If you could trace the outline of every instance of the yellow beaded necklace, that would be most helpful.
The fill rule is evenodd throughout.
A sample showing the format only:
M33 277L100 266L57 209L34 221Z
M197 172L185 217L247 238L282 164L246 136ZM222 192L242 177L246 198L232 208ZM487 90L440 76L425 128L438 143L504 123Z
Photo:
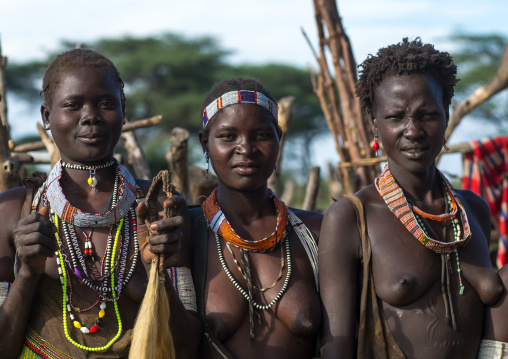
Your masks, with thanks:
M81 349L88 351L101 351L106 350L113 345L120 336L122 332L122 323L118 306L117 300L114 300L114 306L115 311L118 323L118 330L116 335L105 345L101 347L90 347L80 344L70 337L67 321L67 307L66 303L67 299L67 272L65 268L63 255L61 250L62 244L59 235L59 216L54 212L54 222L57 229L55 236L59 246L57 253L57 263L61 272L60 277L62 283L63 293L63 323L65 335L69 342ZM115 236L112 254L116 252L122 227L124 222L124 221L121 217ZM115 257L113 254L110 262L111 282L111 286L114 288L115 275L113 270L114 266ZM116 291L113 289L112 294L113 299L116 299Z

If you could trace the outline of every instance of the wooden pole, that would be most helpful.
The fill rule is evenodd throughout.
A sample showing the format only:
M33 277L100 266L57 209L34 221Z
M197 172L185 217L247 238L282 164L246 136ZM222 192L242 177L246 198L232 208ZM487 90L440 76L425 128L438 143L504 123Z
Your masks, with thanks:
M142 128L146 128L154 126L161 123L162 118L161 114L153 117L140 120L133 122L128 122L123 126L122 131L123 132L131 131ZM36 141L34 142L28 143L20 145L15 145L12 150L16 152L23 152L40 150L45 148L44 142L40 141Z
M343 27L335 0L313 0L319 43L319 52L315 51L304 33L319 66L319 73L310 72L314 90L319 100L326 121L334 139L336 148L341 162L355 163L360 160L374 159L374 152L369 145L369 140L372 136L367 118L363 113L358 99L355 95L355 87L357 79L356 64L353 55L350 41ZM337 168L337 175L339 180L344 182L343 187L346 194L351 194L371 183L380 172L376 165L370 166L358 166L352 169ZM334 72L334 76L330 72L329 63ZM332 57L330 61L326 58L330 53Z
M189 185L188 162L188 146L189 132L185 129L176 127L172 131L170 142L170 147L166 155L166 159L168 163L168 166L172 173L172 177L173 183L176 188L185 198L188 203L193 203L193 200Z
M278 119L279 125L282 130L282 134L279 143L279 152L276 164L276 168L279 175L273 173L270 177L268 181L268 187L274 191L278 195L280 195L280 178L279 176L281 173L283 150L286 138L286 133L289 127L290 122L292 117L292 109L295 98L294 96L288 96L283 98L278 101Z
M131 130L127 131L123 131L120 138L124 141L124 145L126 150L128 154L128 163L132 165L135 173L135 177L142 179L151 180L151 172L148 163L137 138L136 134ZM124 127L129 123L126 118L126 123Z
M316 201L320 183L320 167L311 167L309 171L308 181L307 183L305 196L303 204L301 209L308 210L315 210L316 206Z
M10 154L9 142L11 144L10 135L10 130L7 119L6 87L5 84L5 68L7 65L7 58L2 55L1 42L0 45L0 193L10 188L15 187L21 184L19 176L17 175L18 169Z
M481 104L487 100L508 87L508 44L507 42L499 68L495 76L486 84L476 90L461 103L459 104L454 103L452 106L452 111L445 136L449 139L449 138L455 129L466 115L470 113Z

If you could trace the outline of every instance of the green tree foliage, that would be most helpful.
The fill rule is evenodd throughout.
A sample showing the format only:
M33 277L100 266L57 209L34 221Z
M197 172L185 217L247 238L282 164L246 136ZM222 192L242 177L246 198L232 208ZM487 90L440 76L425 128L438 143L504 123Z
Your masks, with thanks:
M223 79L238 76L259 79L268 87L276 98L292 95L296 97L289 137L311 138L327 129L316 97L313 92L308 71L290 66L277 64L259 65L232 65L227 62L227 57L231 52L221 48L217 40L209 37L186 38L180 35L168 33L149 37L126 37L115 39L101 39L81 46L101 52L115 63L126 85L127 115L131 121L160 114L164 116L162 127L139 132L146 153L152 167L153 171L166 166L164 155L169 145L168 140L170 130L176 126L187 128L195 139L201 126L200 105L213 83ZM44 70L56 53L50 53L45 61L34 61L27 63L11 63L7 68L7 85L10 93L35 105L41 104L41 100L38 96ZM63 41L59 52L75 47L75 42Z
M450 40L457 49L452 54L454 61L457 65L459 82L456 87L456 96L455 101L459 102L464 99L479 87L487 83L496 73L501 61L505 47L508 41L508 36L497 34L479 35L462 33L458 33L451 36ZM504 93L499 94L487 101L477 108L474 112L474 117L497 123L508 120L508 106L507 101L508 97L505 89Z

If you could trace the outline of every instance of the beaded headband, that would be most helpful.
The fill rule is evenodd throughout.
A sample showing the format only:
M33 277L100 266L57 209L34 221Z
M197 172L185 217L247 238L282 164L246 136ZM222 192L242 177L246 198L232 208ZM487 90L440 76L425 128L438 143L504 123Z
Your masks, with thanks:
M210 103L203 112L203 127L205 127L209 121L218 111L227 106L239 103L252 103L261 106L269 111L277 121L278 115L277 104L261 92L244 90L239 90L237 91L231 91L224 94L220 97Z

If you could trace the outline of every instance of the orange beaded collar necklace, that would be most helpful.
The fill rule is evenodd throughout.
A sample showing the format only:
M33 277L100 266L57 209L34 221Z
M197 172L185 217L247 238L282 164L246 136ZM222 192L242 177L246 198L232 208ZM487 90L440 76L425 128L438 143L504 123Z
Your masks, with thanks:
M270 196L274 199L277 213L277 222L275 230L270 236L259 240L245 240L238 236L228 221L217 202L217 195L218 189L216 188L206 200L202 204L204 214L209 226L215 233L223 238L227 243L247 251L258 252L265 252L269 251L275 246L282 241L285 236L285 232L289 219L287 206L268 188Z
M466 245L471 238L471 234L466 213L462 205L453 190L453 188L444 176L437 170L443 181L452 201L452 213L440 215L431 215L424 212L409 204L402 190L399 186L392 174L387 164L382 174L374 180L378 192L383 198L388 207L414 237L427 248L437 253L449 253ZM428 236L419 224L415 216L415 212L421 216L430 219L440 221L455 217L456 215L460 216L463 228L463 237L453 242L441 242ZM456 213L460 210L460 214Z

